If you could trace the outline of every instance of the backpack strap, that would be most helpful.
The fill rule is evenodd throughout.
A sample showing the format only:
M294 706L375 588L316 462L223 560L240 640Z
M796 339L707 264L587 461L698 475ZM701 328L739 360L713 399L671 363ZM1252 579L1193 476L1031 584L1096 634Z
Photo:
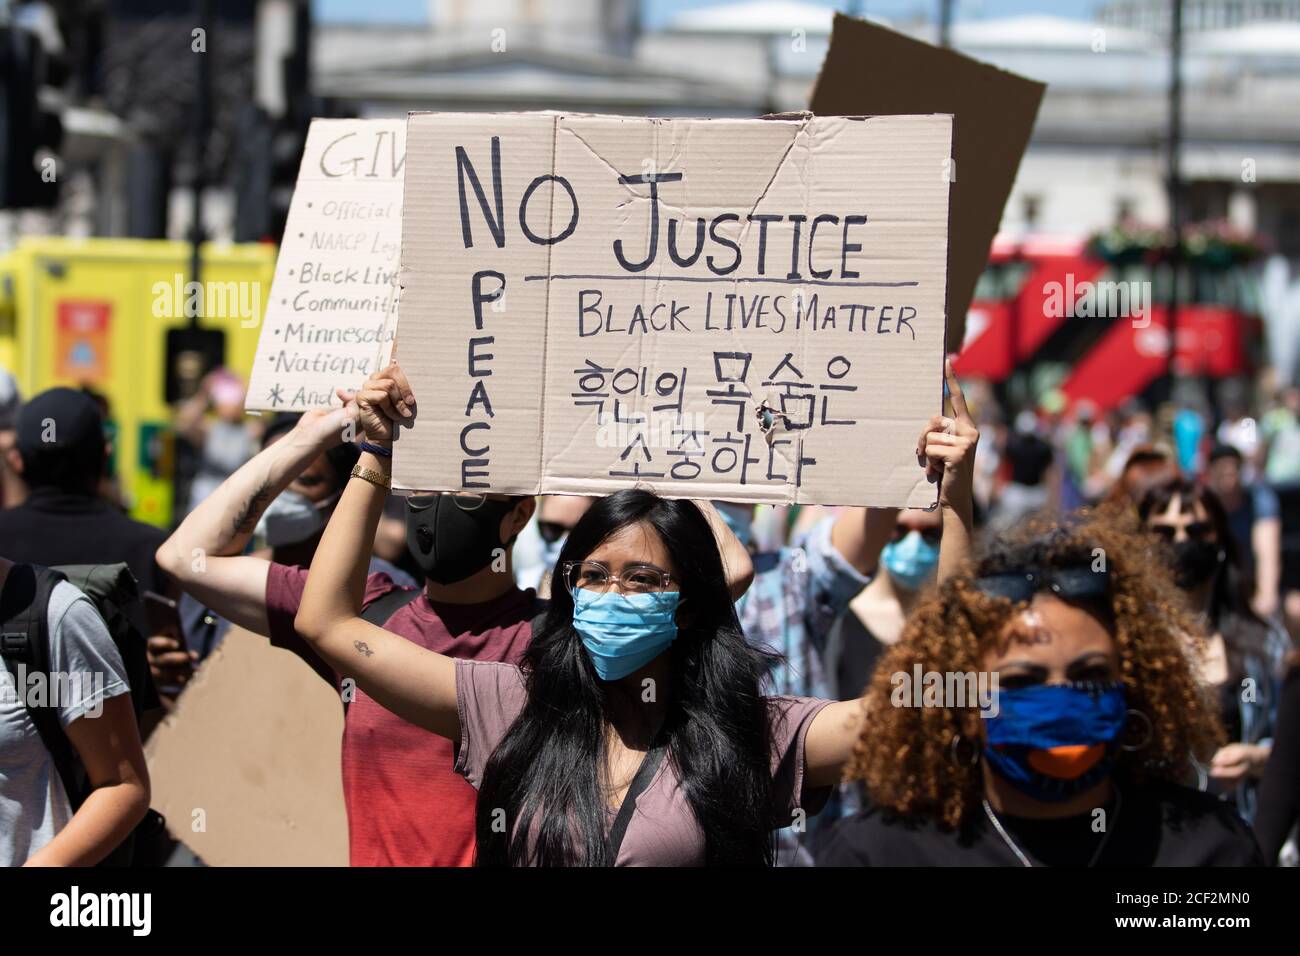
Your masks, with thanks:
M124 563L95 565L61 565L50 569L59 572L91 601L106 626L110 638L120 654L130 689L130 698L138 724L143 714L161 707L149 665L146 637L132 621L132 614L139 601L139 586L128 565Z
M607 843L608 849L607 853L608 865L614 866L636 806L637 799L648 788L658 769L667 750L666 736L661 728L650 749L645 755L625 795L609 834Z
M614 867L629 824L635 811L637 800L653 780L667 751L667 735L662 727L644 757L624 797L607 838L607 864ZM530 622L532 635L539 633L549 608L549 600L535 596L532 609L533 615Z
M24 677L36 672L45 675L47 690L54 685L50 675L52 637L48 625L48 609L52 591L66 577L56 570L25 564L16 564L11 567L0 596L0 612L3 616L3 635L0 639L0 651L30 718L58 773L74 814L84 799L85 791L75 751L62 726L55 706L33 707L27 697Z
M386 627L387 623L397 611L416 600L422 592L422 588L395 588L385 593L366 606L361 613L361 618L378 627ZM345 718L349 707L350 700L343 698L343 706Z
M365 607L361 613L361 617L368 622L383 628L396 612L418 598L421 592L421 588L395 588L380 596Z
M361 613L361 618L378 627L385 627L395 613L418 598L422 592L422 588L405 589L397 588L385 593L365 607ZM532 609L533 615L530 622L533 634L537 633L546 614L548 602L540 598L535 598ZM345 700L343 705L346 716L349 702Z

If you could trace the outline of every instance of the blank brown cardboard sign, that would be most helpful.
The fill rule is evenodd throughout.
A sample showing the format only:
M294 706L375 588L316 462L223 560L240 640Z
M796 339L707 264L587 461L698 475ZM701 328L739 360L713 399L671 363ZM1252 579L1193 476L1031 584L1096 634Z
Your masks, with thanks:
M264 637L233 627L179 699L177 709L155 731L145 747L152 785L152 806L166 817L170 833L213 866L347 866L348 833L340 770L343 714L338 695L297 655L271 646Z
M395 330L406 122L400 119L315 119L311 123L278 257L246 399L248 410L302 411L336 404L335 387L356 388L374 371L386 364Z
M859 19L836 14L829 48L811 98L811 109L820 116L947 112L954 116L953 155L955 160L951 199L947 348L956 352L962 344L967 312L1029 139L1046 86L954 52L936 47Z
M398 351L420 409L414 428L402 432L394 450L394 487L403 490L600 495L635 484L667 496L741 501L926 507L937 499L913 452L923 424L941 408L951 118L944 115L689 120L536 113L502 114L412 113L408 122Z

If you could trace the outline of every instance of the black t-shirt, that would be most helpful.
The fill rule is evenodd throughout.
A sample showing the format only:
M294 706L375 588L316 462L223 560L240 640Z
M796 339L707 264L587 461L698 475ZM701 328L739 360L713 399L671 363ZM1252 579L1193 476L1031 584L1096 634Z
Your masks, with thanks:
M141 589L164 593L168 580L155 562L155 552L168 536L160 529L131 519L98 497L40 489L33 491L23 505L0 511L0 555L13 561L51 566L59 565L127 563ZM132 621L145 635L149 632L142 605L137 602L131 612Z
M860 696L871 681L877 661L884 655L885 646L851 609L846 609L834 622L828 644L840 648L836 667L836 685L840 699L854 699Z
M1256 866L1264 863L1252 833L1232 806L1209 795L1180 786L1152 782L1141 787L1123 786L1117 812L1115 800L1105 810L1112 831L1094 865L1113 867L1180 866ZM932 818L905 820L894 812L871 806L837 825L817 861L820 866L1023 866L1020 860L991 824L981 807L977 806L958 831L942 830ZM1035 866L1088 866L1106 833L1094 830L1094 813L1051 820L1032 820L998 814L999 823Z

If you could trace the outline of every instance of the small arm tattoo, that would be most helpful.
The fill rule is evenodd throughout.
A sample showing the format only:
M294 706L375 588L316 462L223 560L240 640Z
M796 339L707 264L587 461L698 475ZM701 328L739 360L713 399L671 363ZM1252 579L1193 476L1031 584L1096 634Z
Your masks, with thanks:
M368 657L373 656L374 652L369 647L367 643L362 641L354 641L354 647L361 653Z
M274 496L271 486L269 482L263 482L244 505L236 517L233 526L235 534L247 534L253 531L261 515Z

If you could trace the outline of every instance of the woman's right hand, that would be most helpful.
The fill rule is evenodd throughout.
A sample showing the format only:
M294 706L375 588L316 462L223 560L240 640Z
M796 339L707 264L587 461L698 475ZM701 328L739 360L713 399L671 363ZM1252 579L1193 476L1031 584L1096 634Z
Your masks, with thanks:
M302 435L301 442L322 452L327 451L350 439L350 433L354 431L358 415L355 401L350 400L353 393L340 391L344 404L340 407L309 410L303 413L294 430Z
M339 389L339 397L356 403L358 422L362 428L367 441L378 444L389 444L395 436L396 430L403 421L413 422L415 415L415 399L407 378L397 363L393 362L388 367L373 374L356 393L352 393Z
M919 462L924 466L929 479L940 482L940 505L946 509L970 510L973 500L974 460L979 439L979 431L970 413L950 360L945 359L945 379L954 416L936 415L927 424L918 441L916 450Z

